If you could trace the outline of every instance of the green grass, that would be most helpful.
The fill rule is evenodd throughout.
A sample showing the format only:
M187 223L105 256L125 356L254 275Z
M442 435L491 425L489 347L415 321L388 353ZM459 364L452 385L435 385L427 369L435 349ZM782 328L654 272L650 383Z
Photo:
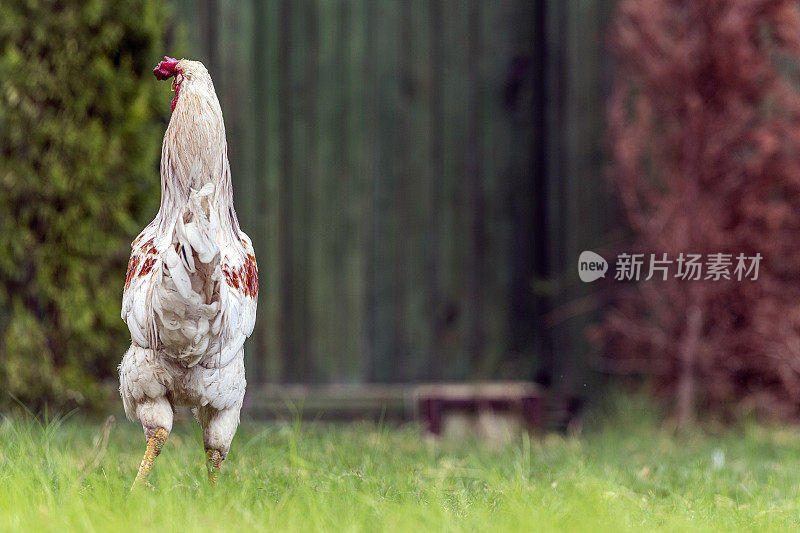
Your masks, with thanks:
M338 425L243 423L217 487L207 486L200 434L191 420L177 424L154 468L151 489L128 494L144 445L139 427L120 419L111 428L106 449L102 446L103 425L74 417L41 425L29 418L4 418L0 424L0 531L62 531L151 530L294 531L405 531L570 530L574 531L665 530L788 530L800 526L800 431L795 428L769 428L752 424L715 435L700 431L677 437L661 428L650 410L627 409L575 439L554 434L536 438L519 437L510 445L495 449L479 442L430 442L413 427L390 428L367 424Z

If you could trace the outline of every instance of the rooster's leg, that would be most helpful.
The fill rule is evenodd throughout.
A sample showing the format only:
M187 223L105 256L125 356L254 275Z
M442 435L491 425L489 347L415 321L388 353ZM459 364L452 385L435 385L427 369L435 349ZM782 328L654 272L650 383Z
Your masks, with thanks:
M172 406L166 397L162 396L154 399L148 399L137 406L136 414L142 424L147 442L147 447L132 488L142 484L147 485L147 479L156 458L160 453L172 427L174 413Z
M147 439L147 447L136 477L131 490L142 484L147 484L147 478L152 468L154 462L156 458L160 453L169 433L168 430L162 427L158 427Z
M207 448L206 451L207 464L209 480L213 486L218 480L221 465L224 460L220 451L216 449Z
M219 410L207 405L198 409L197 413L199 421L203 429L203 436L210 483L215 484L218 479L222 462L224 461L230 448L232 440L239 422L239 413L241 402L233 407Z

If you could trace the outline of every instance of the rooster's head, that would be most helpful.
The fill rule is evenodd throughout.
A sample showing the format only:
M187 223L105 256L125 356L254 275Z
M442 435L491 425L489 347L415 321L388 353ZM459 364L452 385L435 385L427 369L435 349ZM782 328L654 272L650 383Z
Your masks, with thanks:
M192 83L200 82L205 85L209 85L213 93L213 85L207 70L201 62L184 59L176 59L165 56L163 61L159 62L157 66L153 69L153 73L158 80L166 80L174 77L172 84L172 90L176 93L171 102L171 108L174 112L181 90L182 84L187 82Z

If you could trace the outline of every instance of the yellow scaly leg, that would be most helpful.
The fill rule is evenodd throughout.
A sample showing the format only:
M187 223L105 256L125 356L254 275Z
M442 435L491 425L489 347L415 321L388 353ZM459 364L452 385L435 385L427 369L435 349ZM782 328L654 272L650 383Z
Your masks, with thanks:
M151 470L156 457L159 455L168 435L168 431L164 428L159 427L151 437L147 440L147 447L136 477L131 490L135 489L140 484L147 484L147 478Z
M206 449L206 456L208 463L208 471L209 479L212 485L217 483L223 459L219 450L213 449Z

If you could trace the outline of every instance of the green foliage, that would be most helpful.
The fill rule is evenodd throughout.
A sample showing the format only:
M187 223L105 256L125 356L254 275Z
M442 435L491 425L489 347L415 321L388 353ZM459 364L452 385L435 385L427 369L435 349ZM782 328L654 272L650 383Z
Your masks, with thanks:
M13 1L0 4L0 254L0 392L0 406L13 395L32 407L93 404L108 394L129 335L119 316L122 287L131 239L156 210L159 184L157 173L164 117L169 103L149 72L164 51L163 38L169 19L161 2L144 0L86 1Z

